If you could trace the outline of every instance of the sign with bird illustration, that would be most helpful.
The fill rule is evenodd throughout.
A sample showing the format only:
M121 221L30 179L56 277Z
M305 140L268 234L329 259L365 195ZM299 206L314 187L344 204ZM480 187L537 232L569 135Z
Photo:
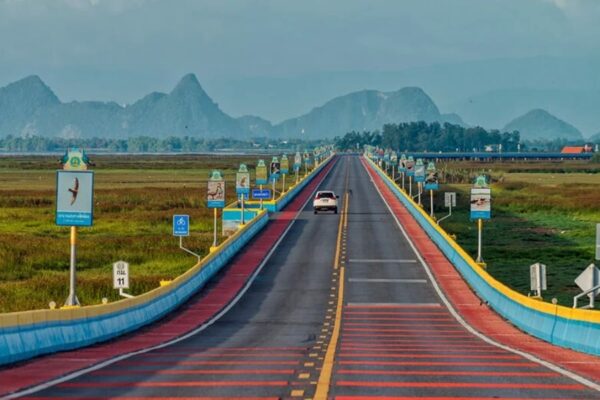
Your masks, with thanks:
M93 222L93 191L94 175L93 171L67 171L62 170L57 171L56 198L56 224L62 226L91 226Z

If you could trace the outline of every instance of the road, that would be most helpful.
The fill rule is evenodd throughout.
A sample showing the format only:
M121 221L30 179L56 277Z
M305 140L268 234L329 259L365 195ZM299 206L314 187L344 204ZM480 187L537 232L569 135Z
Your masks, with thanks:
M321 185L321 189L333 189L347 207L339 214L313 214L310 204L306 206L245 295L216 323L192 337L171 346L129 358L36 393L35 398L149 398L208 397L337 398L383 396L398 398L600 398L597 393L568 378L519 356L486 343L472 335L452 317L435 290L417 256L377 191L358 157L344 156Z

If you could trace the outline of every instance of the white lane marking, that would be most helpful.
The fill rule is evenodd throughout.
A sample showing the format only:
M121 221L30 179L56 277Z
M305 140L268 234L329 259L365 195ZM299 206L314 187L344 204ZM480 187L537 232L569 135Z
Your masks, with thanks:
M441 307L440 303L413 303L407 302L385 303L372 303L356 302L347 303L347 306L352 307Z
M13 399L32 394L49 388L53 386L76 378L80 376L103 368L107 366L134 356L167 347L185 340L201 332L211 326L232 308L241 298L250 287L258 275L269 260L275 251L311 200L319 187L334 168L335 163L318 183L312 193L296 214L289 225L268 253L257 269L239 293L226 307L207 322L194 330L180 337L158 345L118 356L100 363L47 382L32 387L24 390L15 392L4 397L1 399Z
M350 259L349 262L354 263L417 263L417 259Z
M395 279L375 278L371 279L367 278L349 278L347 282L353 282L376 283L427 283L427 279Z
M385 199L383 195L378 187L371 178L377 192L393 217L397 225L406 239L425 270L433 286L441 300L454 318L466 329L475 336L487 343L521 356L533 362L535 362L551 370L559 373L584 385L599 392L600 390L600 385L581 376L556 365L541 359L531 354L494 341L478 331L466 322L454 308L437 283L429 267L418 251L411 239ZM371 171L360 161L369 176L371 176Z

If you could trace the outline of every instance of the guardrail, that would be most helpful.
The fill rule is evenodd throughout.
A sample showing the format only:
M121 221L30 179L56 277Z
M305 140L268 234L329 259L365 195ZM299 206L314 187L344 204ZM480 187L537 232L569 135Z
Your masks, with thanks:
M576 309L549 303L528 297L513 290L495 279L481 267L419 206L369 158L365 157L368 162L434 242L467 282L475 291L479 297L486 301L495 311L521 329L532 335L556 345L595 355L600 355L600 311Z
M60 351L71 350L114 338L156 321L176 309L199 290L230 261L232 257L252 239L267 223L269 218L267 210L260 210L254 218L186 272L175 279L168 285L159 287L136 297L102 305L95 305L76 308L48 310L38 310L0 314L0 365L21 361L44 354ZM309 174L292 190L276 202L277 209L281 209L303 188L312 180L331 159L331 157Z

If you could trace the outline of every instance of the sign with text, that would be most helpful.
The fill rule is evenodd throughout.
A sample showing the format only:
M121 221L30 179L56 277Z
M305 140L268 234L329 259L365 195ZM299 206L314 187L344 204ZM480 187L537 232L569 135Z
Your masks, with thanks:
M284 154L281 158L280 170L282 174L288 174L289 172L289 160L287 156L285 155Z
M93 199L94 177L93 171L57 171L56 182L56 224L60 226L92 226L93 222Z
M258 164L256 168L256 184L259 185L264 185L268 183L267 167L266 166L263 160L259 160Z
M410 159L406 160L406 172L407 176L415 176L415 164L414 160Z
M425 184L424 186L425 190L438 190L439 188L439 181L438 172L436 171L428 171L425 178Z
M225 204L225 180L209 180L207 190L207 204L208 208L224 208Z
M129 264L124 261L118 261L113 264L113 289L129 289Z
M189 236L189 215L173 215L173 236Z
M247 172L237 172L236 175L236 191L237 195L242 195L248 196L250 192L250 186L249 188L250 180L250 174Z
M425 182L425 165L416 165L414 170L415 182Z
M269 179L272 181L277 181L281 172L281 165L279 161L278 161L273 160L270 164L270 172Z
M298 172L301 166L302 162L302 157L300 153L301 152L296 152L294 159L294 171L297 172Z
M265 200L271 199L271 190L269 189L252 189L252 198L257 200L261 200L261 199Z
M491 190L488 188L471 188L470 205L470 219L491 219Z

